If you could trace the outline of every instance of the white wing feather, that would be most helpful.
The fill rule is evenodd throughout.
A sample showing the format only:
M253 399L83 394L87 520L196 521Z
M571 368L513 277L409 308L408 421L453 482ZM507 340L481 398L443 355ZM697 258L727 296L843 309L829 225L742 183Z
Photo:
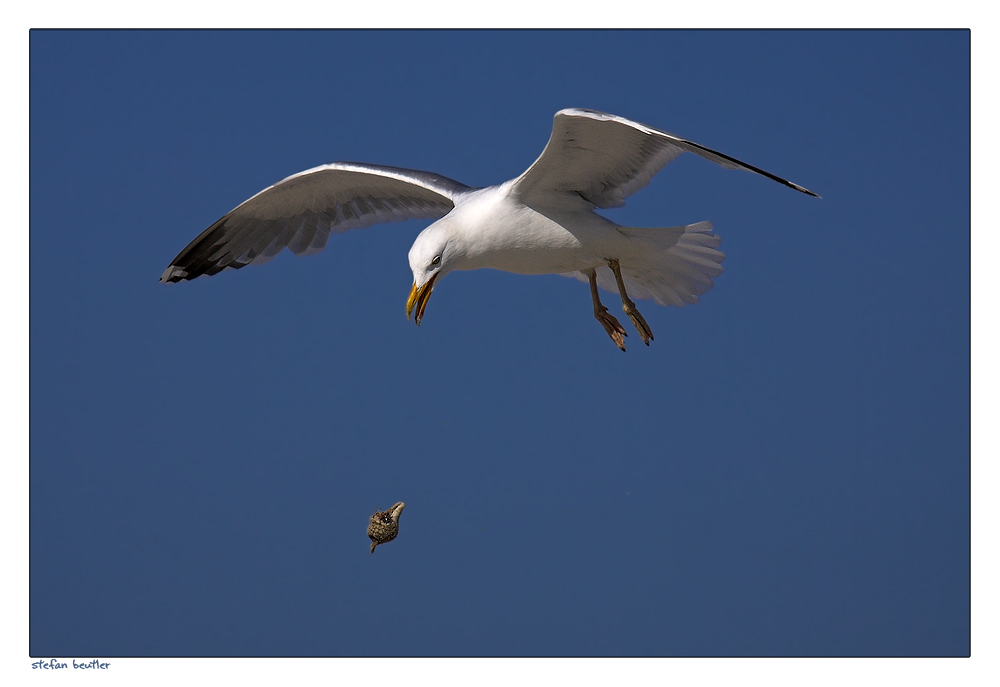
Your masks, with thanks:
M296 254L310 254L323 250L330 235L378 223L418 219L439 219L452 209L458 196L473 189L458 182L433 173L382 166L353 163L331 163L295 174L256 194L213 224L179 253L160 278L160 282L175 282L269 261L286 247Z
M585 109L564 109L555 114L551 137L541 155L524 174L514 181L514 191L529 205L554 193L576 194L593 206L604 208L624 206L625 198L648 184L653 176L667 164L684 152L694 153L729 169L741 169L759 174L804 193L815 196L811 191L763 170L674 135L613 115Z

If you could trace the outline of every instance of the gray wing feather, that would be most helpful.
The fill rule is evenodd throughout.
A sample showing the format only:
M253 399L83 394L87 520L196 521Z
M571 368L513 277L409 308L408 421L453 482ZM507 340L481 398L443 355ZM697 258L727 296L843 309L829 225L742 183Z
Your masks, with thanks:
M160 278L160 282L176 282L269 261L286 247L296 254L313 254L324 248L330 235L378 223L418 219L439 219L454 207L456 197L472 189L463 184L433 173L391 167L352 163L331 163L295 174L260 192L214 223L179 253Z
M556 192L577 194L592 205L603 208L623 206L626 197L649 184L651 178L667 164L684 152L691 152L729 169L740 169L760 174L789 187L812 196L817 195L802 187L763 170L674 135L613 115L585 109L565 109L555 115L551 137L541 155L530 168L514 182L514 190L529 204L532 197Z

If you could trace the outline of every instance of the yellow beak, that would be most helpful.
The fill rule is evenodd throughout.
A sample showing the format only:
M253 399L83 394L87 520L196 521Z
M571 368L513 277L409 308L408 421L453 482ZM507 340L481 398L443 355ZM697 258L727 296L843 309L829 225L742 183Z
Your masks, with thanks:
M422 286L418 288L415 282L413 285L406 305L407 319L409 319L415 308L416 309L415 322L419 327L427 303L430 297L437 274L436 274Z

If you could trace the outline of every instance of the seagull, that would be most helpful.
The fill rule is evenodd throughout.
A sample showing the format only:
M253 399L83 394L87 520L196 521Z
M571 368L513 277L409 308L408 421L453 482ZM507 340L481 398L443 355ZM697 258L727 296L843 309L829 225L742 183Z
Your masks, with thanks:
M432 172L340 161L318 166L293 175L257 193L210 226L177 255L159 279L166 284L269 261L285 248L300 256L323 250L330 235L383 222L417 219L436 219L418 235L408 254L413 280L405 311L419 327L433 288L450 271L490 268L518 274L565 274L589 283L595 317L622 352L627 332L600 300L598 287L620 296L623 309L647 347L654 335L632 299L651 299L661 305L695 304L712 286L724 257L710 222L665 228L623 227L595 213L595 209L623 206L625 198L647 185L664 166L686 151L728 168L754 172L807 195L820 197L812 191L751 165L672 134L618 116L587 109L565 109L555 113L551 137L539 158L518 178L493 186L476 189Z

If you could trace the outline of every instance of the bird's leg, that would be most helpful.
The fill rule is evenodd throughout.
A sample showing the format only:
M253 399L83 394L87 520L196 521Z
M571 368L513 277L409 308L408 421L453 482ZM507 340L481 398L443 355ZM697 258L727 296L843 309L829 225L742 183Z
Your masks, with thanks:
M614 274L622 300L624 312L628 315L643 341L648 347L649 341L654 338L650 328L642 316L636 308L634 302L628 297L620 269L619 261L615 259L608 259L609 266Z
M596 279L596 270L591 270L588 274L594 307L594 315L614 342L623 352L625 351L624 338L627 334L625 330L617 320L608 313L607 309L600 301Z

